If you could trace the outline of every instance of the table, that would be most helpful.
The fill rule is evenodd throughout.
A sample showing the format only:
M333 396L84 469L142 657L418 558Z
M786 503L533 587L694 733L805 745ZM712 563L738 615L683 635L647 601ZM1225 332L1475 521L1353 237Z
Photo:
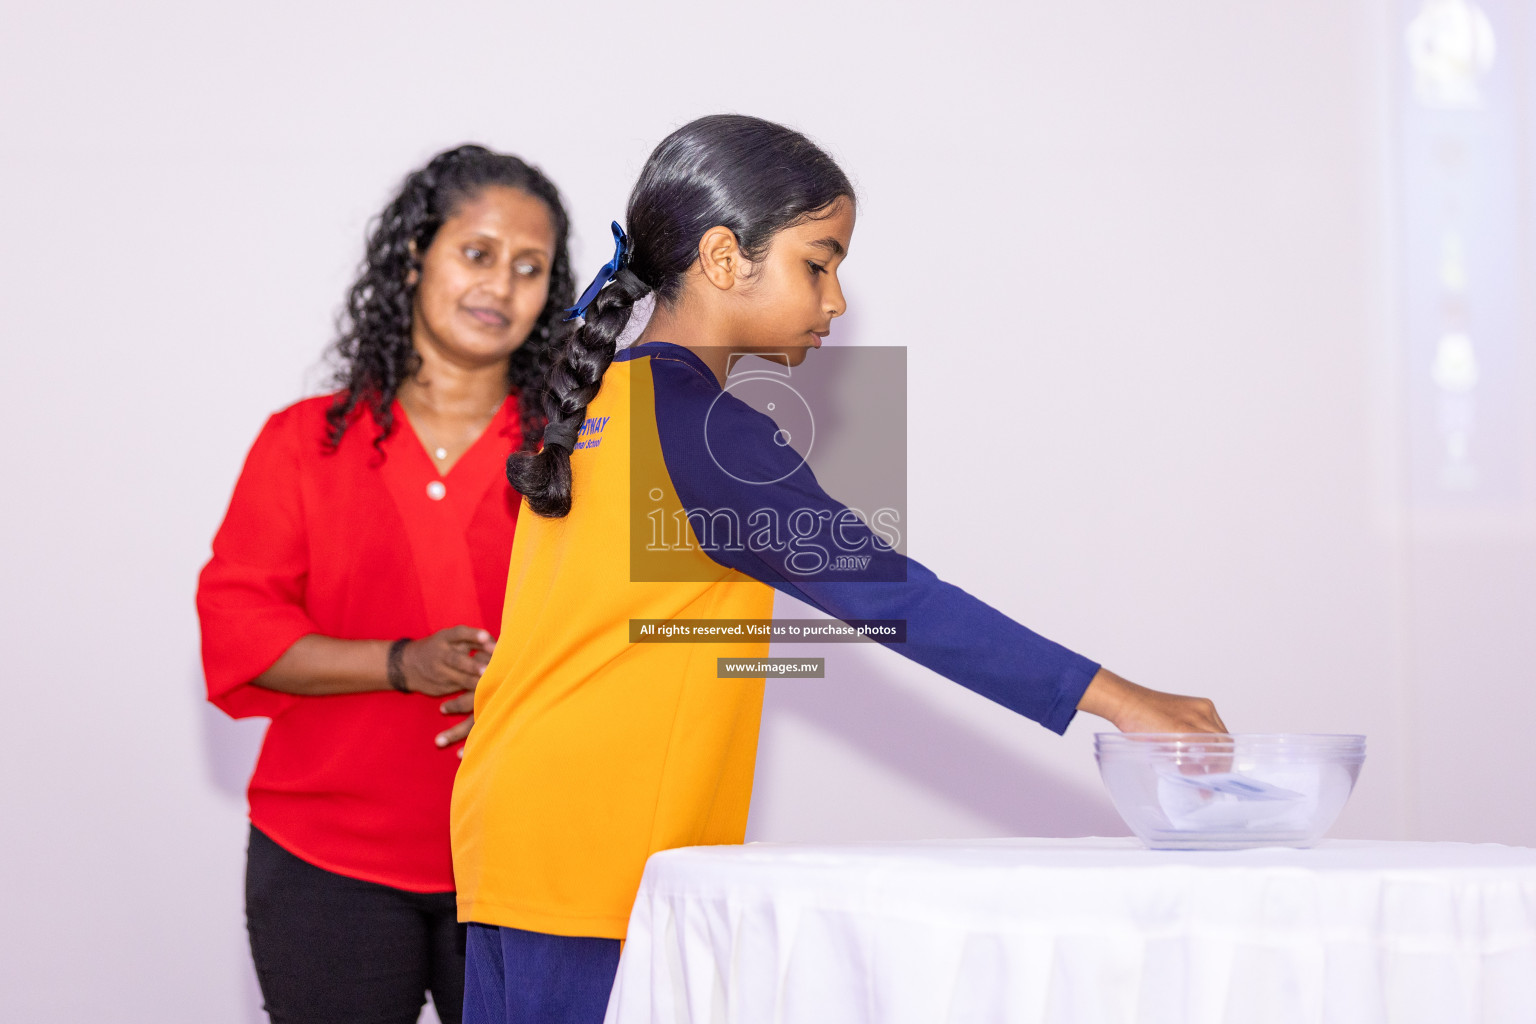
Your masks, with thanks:
M822 846L766 844L690 848L659 853L649 860L631 918L607 1023L678 1022L892 1024L975 1021L1039 1024L1302 1024L1536 1022L1536 850L1495 845L1330 841L1310 850L1153 852L1131 839L1003 840Z

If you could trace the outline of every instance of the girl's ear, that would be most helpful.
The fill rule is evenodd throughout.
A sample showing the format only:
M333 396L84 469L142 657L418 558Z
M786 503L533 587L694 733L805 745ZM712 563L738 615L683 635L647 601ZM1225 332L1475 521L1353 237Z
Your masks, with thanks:
M414 265L408 273L406 282L407 286L415 287L419 280L419 271ZM417 243L413 237L408 242L408 252L414 262L419 264L419 256Z
M699 243L699 262L702 273L711 284L722 291L731 289L745 270L745 264L734 231L724 226L718 225L705 232Z

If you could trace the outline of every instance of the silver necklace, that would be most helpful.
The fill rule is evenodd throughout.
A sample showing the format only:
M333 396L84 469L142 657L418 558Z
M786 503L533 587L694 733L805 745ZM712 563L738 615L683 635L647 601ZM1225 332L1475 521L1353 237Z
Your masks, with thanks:
M422 427L416 426L413 421L413 426L431 452L432 456L439 462L445 461L449 455L448 449L436 443ZM491 411L485 421L476 432L477 438L488 427L507 400L503 398Z

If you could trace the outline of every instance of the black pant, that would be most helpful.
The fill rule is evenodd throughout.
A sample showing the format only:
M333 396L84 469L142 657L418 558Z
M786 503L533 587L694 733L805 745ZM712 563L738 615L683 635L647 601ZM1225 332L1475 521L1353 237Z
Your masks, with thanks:
M329 872L296 857L252 826L246 876L246 913L253 958L271 1024L415 1024L429 990L442 1024L461 1024L464 984L465 928L457 923L454 893L414 893Z

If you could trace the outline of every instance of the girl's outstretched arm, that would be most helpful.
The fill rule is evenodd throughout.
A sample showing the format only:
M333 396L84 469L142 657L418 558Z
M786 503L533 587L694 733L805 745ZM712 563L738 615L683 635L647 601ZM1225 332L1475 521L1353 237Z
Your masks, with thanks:
M656 426L667 479L693 526L696 541L710 559L791 595L838 619L905 622L905 640L888 644L899 653L1056 732L1064 732L1078 709L1106 717L1124 731L1224 731L1210 702L1147 690L1102 669L1098 664L1039 635L881 542L864 520L826 493L797 453L777 438L777 423L722 391L693 354L673 346L646 346L653 351ZM838 552L852 552L858 558L830 559Z

